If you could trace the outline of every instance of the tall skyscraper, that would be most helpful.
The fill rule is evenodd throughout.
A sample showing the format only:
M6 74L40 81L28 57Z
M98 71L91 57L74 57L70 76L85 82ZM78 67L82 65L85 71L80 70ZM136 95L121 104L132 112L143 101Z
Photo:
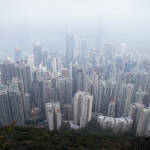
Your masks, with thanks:
M127 90L126 96L124 108L124 116L127 116L128 115L129 107L131 103L133 91L134 85L132 84L127 84L127 85L126 89L127 87L126 92Z
M4 60L4 62L0 64L1 78L1 80L2 84L6 85L7 83L7 81L11 81L12 79L12 77L16 77L16 75L15 64L9 60Z
M139 136L150 136L150 108L148 107L144 108L142 108L140 114L140 118L139 116L140 120L139 118L136 134Z
M72 102L72 79L71 77L65 78L61 78L61 77L57 79L57 84L58 94L58 98L60 102L60 106L62 113L63 111L63 105L68 104Z
M72 79L73 78L69 77L65 79L65 97L66 95L65 100L66 105L67 104L72 102Z
M27 64L34 65L34 56L32 55L28 55L27 54L26 59Z
M108 116L111 117L115 117L115 100L113 100L109 103L108 112Z
M26 113L28 116L31 111L31 101L30 94L26 93L25 96L25 107Z
M51 102L52 103L46 103L46 118L49 126L49 130L55 130L53 129L59 130L61 125L61 117L60 104L59 103L55 103Z
M140 103L139 102L143 103L143 99L145 94L145 91L144 93L140 87L139 88L137 93L136 91L136 103Z
M95 112L98 112L96 111L101 112L102 112L103 108L102 104L103 104L105 100L106 90L106 82L104 78L105 77L101 77L100 81L98 81L98 79L97 80L95 87ZM97 75L96 79L97 78L99 77Z
M116 86L117 84L115 80L108 79L106 82L106 98L104 102L103 107L105 110L108 110L109 102L110 104L111 100L115 100L116 90Z
M21 91L20 93L19 88L17 84L15 83L11 83L9 86L9 90L8 90L10 102L10 104L12 115L12 120L15 120L16 121L16 125L20 126L24 126L24 119L23 108L22 104Z
M43 82L44 82L42 77L38 77L37 84L37 97L38 99L37 100L40 114L44 114L44 104L45 106L44 101L44 92L43 88L44 84Z
M128 117L131 117L133 121L133 125L135 128L136 130L137 128L137 126L139 121L140 113L143 107L144 109L145 105L141 103L131 103L129 107Z
M32 94L32 83L31 79L32 81L31 76L31 68L29 67L32 67L28 64L25 64L23 61L22 63L16 64L15 67L16 71L15 69L16 74L17 75L13 77L17 77L23 81L24 88L24 92L27 93Z
M92 112L92 108L93 96L88 93L79 91L74 95L74 123L76 124L80 124L80 128L82 128L86 126L91 119Z
M51 70L52 68L51 62L52 63L50 58L46 58L45 61L45 66L47 67L47 71Z
M120 108L120 103L121 103L119 98L117 98L115 105L115 117L118 118L120 117L120 110L119 112Z
M11 123L12 119L11 109L9 99L8 91L8 87L0 83L0 121L1 125L9 125Z
M45 59L48 58L48 54L47 50L44 50L43 53L43 66L45 66Z
M21 49L20 48L16 46L14 49L15 61L17 62L21 60Z
M38 42L36 42L33 49L34 59L34 65L35 67L39 67L40 63L41 65L42 59L42 47L40 43Z
M68 63L73 62L74 56L74 37L72 32L70 30L67 34L66 38L65 39L65 50L66 64L70 64Z
M63 106L65 103L65 93L66 95L65 90L65 82L64 78L60 78L62 77L58 78L57 79L57 85L58 93L58 97L60 104L60 108L63 114Z

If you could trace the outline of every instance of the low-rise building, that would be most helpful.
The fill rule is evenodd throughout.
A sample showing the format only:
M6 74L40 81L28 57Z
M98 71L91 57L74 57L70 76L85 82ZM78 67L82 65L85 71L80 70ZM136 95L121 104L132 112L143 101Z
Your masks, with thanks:
M100 115L98 117L98 122L100 123L100 127L103 129L112 129L114 133L115 132L128 132L132 126L133 122L133 120L129 117L116 118Z

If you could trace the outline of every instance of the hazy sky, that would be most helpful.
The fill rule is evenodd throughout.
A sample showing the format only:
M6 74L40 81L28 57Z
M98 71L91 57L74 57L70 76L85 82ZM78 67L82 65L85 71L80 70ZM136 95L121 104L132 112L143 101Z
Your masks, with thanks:
M84 31L84 33L94 34L96 35L98 20L102 20L103 24L103 29L106 34L104 38L104 42L115 42L119 45L121 43L127 43L128 47L128 50L136 51L137 50L150 50L150 0L0 0L0 34L6 31L7 28L11 28L15 26L18 29L25 25L29 28L33 29L37 27L45 29L48 28L54 30L55 28L61 30L61 26L65 33L70 29L76 34L77 31ZM26 28L22 28L21 31ZM66 26L66 30L64 29ZM91 46L95 46L94 44ZM95 41L96 44L96 38Z
M53 19L57 20L57 16L59 19L64 18L71 19L70 16L77 18L87 17L91 18L93 17L102 16L103 18L120 17L144 17L148 16L150 11L149 12L150 1L148 0L0 0L0 18L2 23L5 23L13 20L14 21L20 21L18 20L30 22L33 21L33 22L41 19L42 20L49 21L49 19Z

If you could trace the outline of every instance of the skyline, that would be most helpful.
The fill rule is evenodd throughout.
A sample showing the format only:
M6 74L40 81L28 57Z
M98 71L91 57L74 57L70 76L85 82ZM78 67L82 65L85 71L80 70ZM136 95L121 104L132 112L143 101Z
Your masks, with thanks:
M0 18L3 22L0 26L0 104L0 126L5 124L9 125L11 121L16 120L18 126L30 126L46 128L50 130L59 130L65 121L70 121L73 129L81 129L87 126L93 117L96 121L101 129L107 129L111 128L114 133L125 132L130 132L133 128L135 131L135 135L145 136L150 135L150 118L149 120L150 109L150 45L149 41L150 37L149 27L150 27L148 3L139 1L119 0L99 0L90 1L80 0L74 1L70 0L62 1L50 1L46 0L42 1L31 1L6 0L5 2L0 0ZM35 120L39 120L37 124Z

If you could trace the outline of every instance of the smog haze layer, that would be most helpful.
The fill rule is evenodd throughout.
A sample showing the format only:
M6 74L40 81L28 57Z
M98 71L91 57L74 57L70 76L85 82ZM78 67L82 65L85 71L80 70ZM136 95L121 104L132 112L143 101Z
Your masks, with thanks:
M15 46L20 47L23 53L33 54L33 46L36 41L39 41L42 45L43 49L46 49L50 52L64 52L64 38L68 30L71 30L77 38L77 46L80 51L81 39L88 39L88 48L92 47L96 47L96 41L98 29L99 27L103 34L103 42L116 42L117 46L117 50L119 50L120 43L127 43L128 47L128 51L150 51L150 29L149 31L150 23L150 9L149 11L150 1L148 0L91 0L34 0L0 0L0 53L4 53L3 57L13 57L13 50Z

